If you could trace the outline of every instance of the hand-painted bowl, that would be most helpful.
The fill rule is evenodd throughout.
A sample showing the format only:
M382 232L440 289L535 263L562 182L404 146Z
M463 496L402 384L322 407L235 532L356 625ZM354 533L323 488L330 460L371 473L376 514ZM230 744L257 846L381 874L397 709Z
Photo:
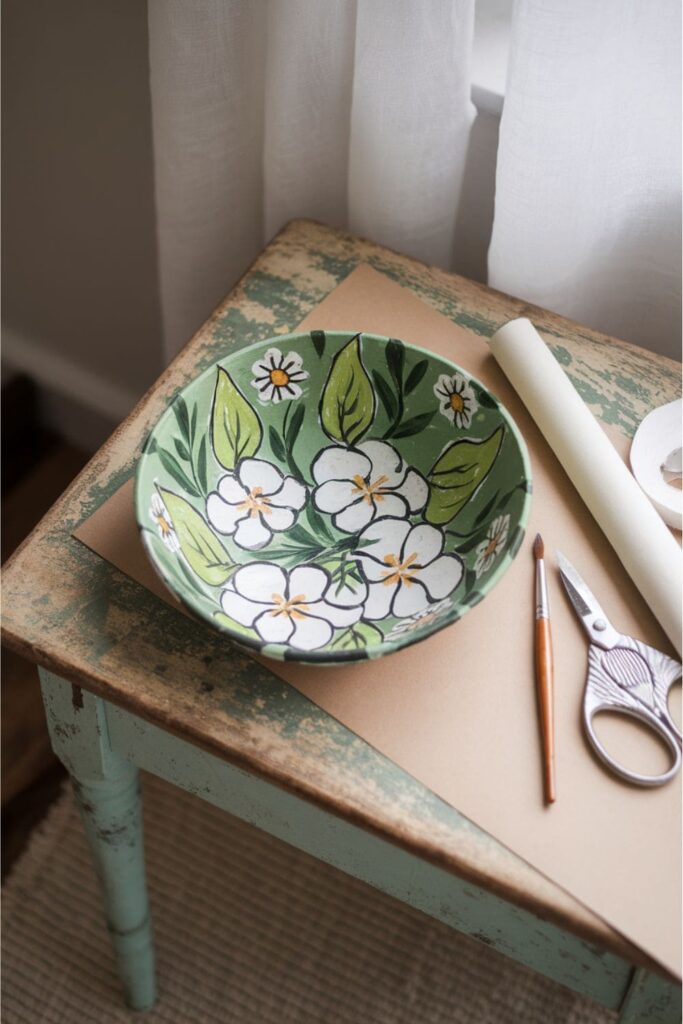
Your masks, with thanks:
M521 544L530 504L530 468L525 444L509 414L481 383L457 366L415 346L377 335L316 331L283 336L231 352L178 393L151 433L138 464L135 497L138 523L148 555L164 582L189 609L227 634L237 644L272 658L325 664L379 657L425 638L457 620L487 594L508 568Z

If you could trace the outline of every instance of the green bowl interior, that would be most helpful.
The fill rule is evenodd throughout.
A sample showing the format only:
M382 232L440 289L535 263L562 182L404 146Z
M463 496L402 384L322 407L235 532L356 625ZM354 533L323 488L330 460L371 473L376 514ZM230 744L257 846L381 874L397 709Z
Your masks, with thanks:
M329 663L378 657L420 640L458 619L485 596L505 572L521 545L530 503L531 481L527 449L512 418L485 386L459 367L418 347L376 335L321 331L281 336L229 353L176 395L149 436L138 464L135 495L137 520L148 556L165 583L187 607L242 645L276 659Z

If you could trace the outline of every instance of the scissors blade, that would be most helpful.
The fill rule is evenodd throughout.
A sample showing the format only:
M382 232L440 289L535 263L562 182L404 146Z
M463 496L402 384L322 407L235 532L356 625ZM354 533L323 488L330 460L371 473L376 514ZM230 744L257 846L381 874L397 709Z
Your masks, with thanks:
M558 551L556 553L560 572L560 576L570 600L578 616L582 619L591 614L591 598L596 605L594 597L578 573L562 553Z
M592 641L597 643L601 646L611 646L616 635L600 605L590 589L574 567L562 553L558 551L556 553L560 572L560 576L571 603Z

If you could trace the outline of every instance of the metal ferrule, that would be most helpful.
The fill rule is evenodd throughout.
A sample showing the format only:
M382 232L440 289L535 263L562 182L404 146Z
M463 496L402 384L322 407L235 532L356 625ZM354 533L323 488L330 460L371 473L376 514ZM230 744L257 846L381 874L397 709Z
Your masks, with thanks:
M549 619L549 603L545 570L544 563L544 559L536 559L536 619L543 618Z

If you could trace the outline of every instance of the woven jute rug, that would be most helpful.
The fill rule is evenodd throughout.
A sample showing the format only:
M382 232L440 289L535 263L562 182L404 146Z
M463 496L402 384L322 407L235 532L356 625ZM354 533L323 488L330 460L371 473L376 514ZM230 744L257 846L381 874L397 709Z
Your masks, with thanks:
M410 1024L607 1024L614 1016L467 938L167 784L146 775L143 786L148 874L155 929L160 997L156 1008L143 1016L124 1009L99 902L96 880L71 794L68 789L55 804L5 885L3 912L3 1024L117 1024L132 1021L142 1024Z

